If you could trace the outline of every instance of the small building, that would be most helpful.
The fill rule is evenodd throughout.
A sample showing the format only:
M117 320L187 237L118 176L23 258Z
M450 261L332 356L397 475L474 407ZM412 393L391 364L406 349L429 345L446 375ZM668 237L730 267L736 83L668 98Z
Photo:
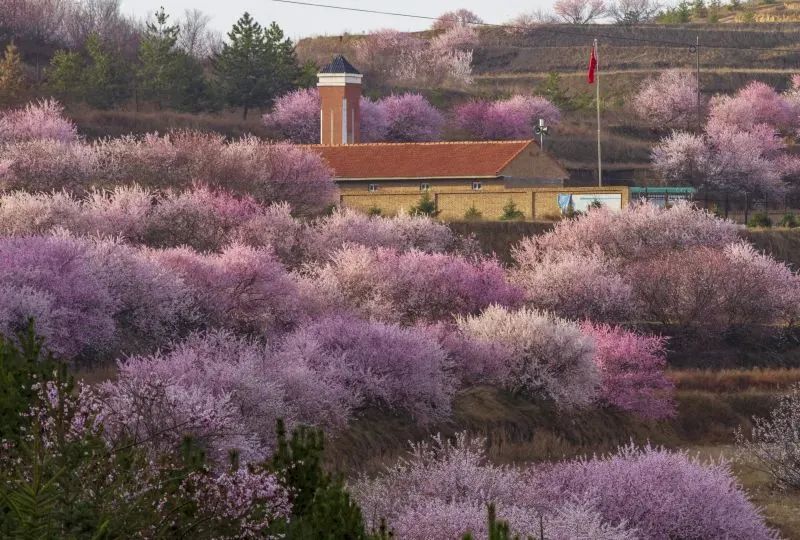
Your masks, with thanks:
M575 210L582 210L594 201L619 209L628 204L628 187L563 187L569 175L557 159L541 149L534 140L409 143L360 143L359 126L362 76L343 56L338 56L319 73L321 144L308 147L320 154L331 166L341 193L341 203L348 207L390 215L413 208L426 192L435 203L439 218L458 221L474 208L487 220L498 219L503 213L503 208L511 201L526 219L555 219L566 209L565 203Z

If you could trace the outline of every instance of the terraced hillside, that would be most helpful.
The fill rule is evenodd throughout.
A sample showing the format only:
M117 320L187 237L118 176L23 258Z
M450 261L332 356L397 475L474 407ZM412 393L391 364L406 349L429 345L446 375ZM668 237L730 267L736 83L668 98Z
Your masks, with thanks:
M481 28L481 42L474 52L474 83L467 88L441 89L413 88L425 93L437 104L444 107L473 96L502 96L517 93L543 92L548 78L557 72L561 90L572 100L563 122L552 134L546 145L571 169L575 180L590 179L596 158L593 88L586 83L586 67L592 39L599 38L604 114L604 159L611 180L648 182L649 151L658 135L640 125L627 107L629 98L642 80L669 68L695 69L698 55L694 46L698 37L702 92L708 95L735 91L751 80L760 80L780 89L788 87L790 75L800 71L800 24L782 23L721 24L691 23L682 25L656 24L630 27L606 25L544 25L528 29ZM359 35L302 40L297 47L301 58L321 61L335 53L351 51ZM371 87L367 92L384 93L394 89Z

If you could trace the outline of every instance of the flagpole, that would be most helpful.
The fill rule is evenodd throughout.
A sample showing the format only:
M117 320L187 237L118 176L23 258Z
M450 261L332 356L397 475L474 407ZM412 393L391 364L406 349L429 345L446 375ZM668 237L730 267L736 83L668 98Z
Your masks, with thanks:
M596 73L596 78L595 82L596 86L596 101L597 123L597 148L598 170L598 179L599 185L601 188L603 184L602 171L602 162L601 139L601 116L600 93L600 73L599 52L598 41L595 37L594 42L594 51L597 64Z

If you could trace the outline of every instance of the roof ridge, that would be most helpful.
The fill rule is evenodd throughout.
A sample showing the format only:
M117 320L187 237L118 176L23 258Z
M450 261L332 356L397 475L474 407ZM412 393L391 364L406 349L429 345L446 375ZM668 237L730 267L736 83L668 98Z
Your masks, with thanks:
M333 145L327 144L313 144L297 145L300 146L323 147L353 147L376 146L432 146L441 145L490 144L494 145L505 144L529 144L536 141L532 139L517 139L513 140L470 141L431 141L409 142L379 142L357 143Z

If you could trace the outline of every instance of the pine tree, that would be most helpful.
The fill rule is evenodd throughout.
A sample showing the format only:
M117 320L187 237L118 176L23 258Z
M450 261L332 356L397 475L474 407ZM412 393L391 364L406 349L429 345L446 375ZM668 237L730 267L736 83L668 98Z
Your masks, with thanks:
M510 198L508 202L503 208L503 213L500 218L500 220L507 221L519 220L524 218L524 213L518 209L516 205Z
M154 20L148 22L140 44L139 55L138 88L141 99L155 102L158 108L162 108L164 102L169 99L174 84L178 58L176 47L179 30L179 25L168 25L169 17L162 8L154 14Z
M292 495L292 516L288 523L278 523L274 532L295 540L367 540L371 537L366 532L360 508L352 501L341 479L324 471L322 464L324 441L321 431L302 426L293 432L291 439L287 440L283 422L279 420L277 430L278 442L276 451L266 467L279 476Z
M417 205L412 207L410 210L410 214L414 216L425 216L434 217L439 214L439 212L436 207L436 203L427 190L422 195Z
M128 99L131 94L130 90L132 81L131 70L119 53L107 48L97 34L92 34L86 41L86 51L88 59L84 74L85 100L91 105L98 108L111 108Z
M85 84L86 68L84 60L78 52L62 50L58 50L51 59L47 74L47 84L50 90L62 100L71 100L75 101L85 99L86 88Z
M0 63L0 105L12 105L17 103L22 100L26 85L26 79L21 57L17 48L13 42L6 46L5 53Z
M275 97L292 88L298 72L293 43L289 39L285 39L282 31L275 22L266 30L252 18L249 13L245 13L237 22L228 34L229 43L225 43L222 50L215 60L215 69L222 96L228 105L243 108L243 117L246 118L250 108L268 106Z
M540 93L556 106L560 108L568 108L571 104L570 99L566 92L562 87L560 74L556 72L550 72L541 87Z
M97 34L90 34L86 40L84 54L73 51L58 50L52 58L47 73L47 83L50 90L62 99L84 101L94 107L103 109L111 108L130 98L131 74L122 56L107 48Z

